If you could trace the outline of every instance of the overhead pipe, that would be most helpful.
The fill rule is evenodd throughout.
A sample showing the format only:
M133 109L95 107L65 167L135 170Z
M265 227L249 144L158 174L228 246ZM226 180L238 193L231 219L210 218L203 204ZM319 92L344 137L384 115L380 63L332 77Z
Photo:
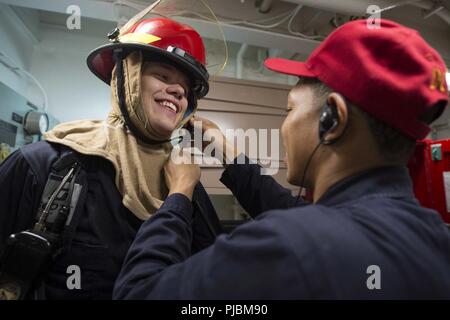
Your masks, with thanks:
M427 13L432 12L435 8L435 4L431 2L427 1L423 1L411 4L424 10L424 15L427 16ZM442 9L434 13L434 14L438 16L448 24L450 25L450 12L447 10Z
M268 13L270 11L272 4L273 1L271 0L261 0L260 3L259 7L258 9L260 13Z
M392 5L392 1L384 0L342 0L338 1L320 0L286 0L284 1L293 3L300 4L325 11L336 12L349 15L360 15L365 14L368 6L371 5L377 5L382 8Z
M427 11L432 11L435 7L435 3L431 1L422 1L414 0L403 2L397 2L386 0L343 0L339 1L319 0L284 0L287 2L298 4L302 4L310 7L326 11L335 12L343 14L360 16L367 14L367 8L372 5L377 5L381 9L398 5L402 6L405 5L409 5L423 9ZM447 10L440 10L434 13L450 25L450 12Z
M240 48L237 54L236 63L236 78L238 79L242 79L243 72L244 56L248 48L248 44L247 43L243 43Z

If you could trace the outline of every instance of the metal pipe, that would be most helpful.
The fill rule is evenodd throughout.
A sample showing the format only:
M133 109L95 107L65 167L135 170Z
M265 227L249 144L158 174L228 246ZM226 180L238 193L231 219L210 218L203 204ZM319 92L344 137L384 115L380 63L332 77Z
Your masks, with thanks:
M430 11L434 9L436 7L435 6L432 2L426 1L422 1L420 2L414 3L413 5L419 8L425 9L424 10L424 12ZM438 16L448 24L450 25L450 12L447 10L440 10L434 14L436 14Z
M371 5L376 5L380 7L380 9L386 8L397 4L402 5L411 5L428 11L433 9L436 5L431 1L409 1L401 3L388 0L344 0L340 1L318 0L285 0L285 1L297 4L301 4L325 11L334 12L351 15L363 15L367 13L367 8ZM450 25L450 12L447 10L441 10L435 13L438 16L443 20Z
M262 0L258 10L262 13L268 13L270 11L271 7L273 1L271 0Z
M248 44L247 43L243 43L240 48L237 54L236 63L236 75L237 79L242 79L243 71L243 61L244 55L248 48Z
M392 1L386 0L343 0L339 1L319 0L285 0L285 1L297 4L303 4L303 5L322 10L331 12L335 12L350 15L361 15L365 14L369 5L377 5L381 8L387 7L392 5Z

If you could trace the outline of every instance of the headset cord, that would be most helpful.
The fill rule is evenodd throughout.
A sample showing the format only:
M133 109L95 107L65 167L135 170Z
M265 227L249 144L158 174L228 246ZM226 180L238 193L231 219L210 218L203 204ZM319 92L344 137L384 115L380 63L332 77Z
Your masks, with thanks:
M296 199L298 203L298 201L304 188L304 184L306 176L307 171L313 157L317 151L320 146L322 145L322 141L320 141L316 146L310 156L306 164L306 165L301 182L300 189Z
M321 145L330 145L334 144L340 139L343 137L347 130L348 125L348 121L347 121L342 132L339 136L332 140L327 141L323 138L320 138L320 140L311 154L307 162L302 179L300 188L296 201L298 202L299 199L304 188L304 181L306 177L306 173L312 159L314 155L320 146Z

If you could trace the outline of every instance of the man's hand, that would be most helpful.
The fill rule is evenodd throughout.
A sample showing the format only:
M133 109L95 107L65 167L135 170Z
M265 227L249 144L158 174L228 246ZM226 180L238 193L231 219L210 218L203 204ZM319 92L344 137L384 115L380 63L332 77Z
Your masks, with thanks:
M166 183L169 189L169 195L175 193L182 193L190 199L192 200L193 191L200 179L201 174L199 166L195 164L190 154L186 151L180 149L180 153L172 152L171 157L170 157L164 168L165 172L165 177Z
M225 136L221 131L219 127L212 121L202 117L195 116L190 119L190 125L195 128L198 128L199 124L202 132L202 135L204 138L202 142L202 152L204 152L206 147L212 144L212 146L215 150L214 157L219 158L224 162L230 163L238 156L236 148L228 142Z

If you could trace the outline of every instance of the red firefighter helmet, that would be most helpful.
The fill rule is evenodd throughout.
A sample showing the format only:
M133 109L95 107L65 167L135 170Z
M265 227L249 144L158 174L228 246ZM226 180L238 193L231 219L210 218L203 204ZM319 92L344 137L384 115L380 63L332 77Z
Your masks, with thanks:
M153 18L142 20L133 25L126 33L120 36L120 30L117 28L107 35L112 43L100 47L91 52L86 60L89 68L95 75L108 84L110 84L112 71L115 64L113 57L113 51L117 49L121 48L125 51L141 50L148 59L153 57L158 60L162 59L166 61L174 64L186 73L193 81L193 90L197 98L202 98L207 94L209 89L208 80L209 76L205 66L205 48L202 39L196 30L187 25L181 24L173 20L166 18Z

